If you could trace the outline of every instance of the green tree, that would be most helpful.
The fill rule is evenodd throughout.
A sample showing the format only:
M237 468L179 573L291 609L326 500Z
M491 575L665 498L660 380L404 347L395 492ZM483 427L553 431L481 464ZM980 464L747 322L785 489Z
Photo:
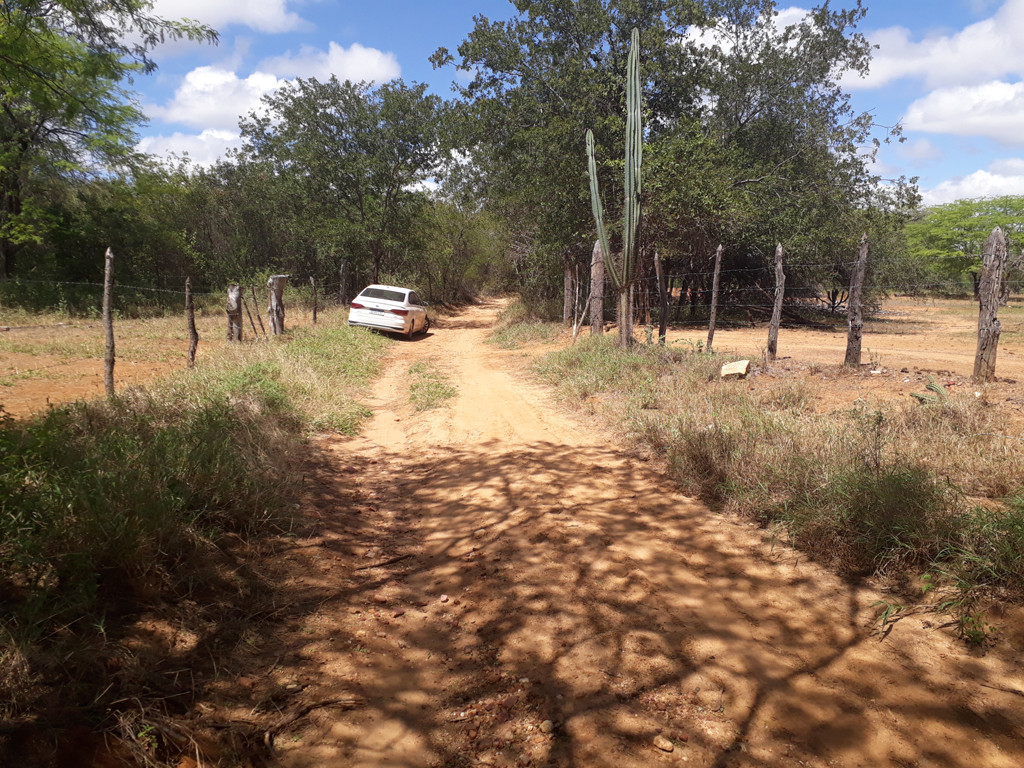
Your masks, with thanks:
M1020 251L1024 234L1024 196L1004 196L987 199L965 199L923 209L906 227L911 254L940 282L954 283L947 287L956 288L955 284L970 279L976 294L980 277L983 244L994 228L999 226L1010 240L1009 279L1013 283L1020 280L1021 264Z
M466 150L488 175L488 205L529 223L528 237L535 253L587 260L594 237L590 216L583 132L593 126L597 157L623 157L624 72L631 28L640 30L646 162L651 161L643 199L642 253L660 252L677 272L693 273L696 289L718 240L726 240L727 258L742 260L733 267L764 266L780 240L793 260L830 266L806 277L807 284L840 278L860 236L865 211L878 206L897 226L917 196L912 181L887 186L870 173L868 146L893 134L875 125L871 114L855 114L839 83L844 72L866 72L871 47L855 28L865 13L859 1L849 10L833 10L827 2L798 23L779 28L775 2L766 0L590 0L516 0L517 17L495 23L481 16L458 50L459 60L442 48L433 55L435 66L453 62L475 76L460 92L467 101L462 136ZM599 163L600 186L606 205L621 200L621 160ZM619 212L611 209L605 220L617 220Z
M133 130L143 118L126 87L134 75L151 71L156 66L147 54L158 42L171 37L216 41L216 33L207 27L187 21L168 21L153 15L150 0L21 0L0 3L0 275L7 278L14 274L18 249L27 243L41 241L47 229L43 194L68 177L104 172L129 164L136 138Z
M246 118L241 125L245 145L241 158L266 173L283 198L291 200L292 244L302 243L313 261L323 259L333 272L342 257L376 281L403 257L413 221L427 200L423 185L433 174L438 164L438 130L443 104L438 97L427 94L425 85L406 86L401 80L376 87L332 79L322 83L314 79L296 81L263 98L266 112Z

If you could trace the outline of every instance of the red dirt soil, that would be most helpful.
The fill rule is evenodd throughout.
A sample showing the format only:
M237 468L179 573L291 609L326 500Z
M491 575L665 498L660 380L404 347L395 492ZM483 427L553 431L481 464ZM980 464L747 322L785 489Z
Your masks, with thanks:
M196 670L193 723L246 723L259 711L273 715L273 762L288 768L474 766L812 766L1016 768L1024 764L1024 633L1010 615L994 646L968 649L936 615L907 615L879 634L876 602L895 599L870 585L846 583L748 522L714 512L677 492L657 465L623 449L613 437L560 408L523 370L524 355L483 345L499 306L492 303L469 309L424 338L396 345L371 400L373 420L359 439L318 436L305 475L300 528L259 563L273 589L277 627L271 637L243 636L210 675ZM447 407L416 414L409 405L410 365L427 360L447 370L459 393ZM139 639L175 674L196 643L187 631L149 619L139 622ZM845 379L874 383L870 374Z

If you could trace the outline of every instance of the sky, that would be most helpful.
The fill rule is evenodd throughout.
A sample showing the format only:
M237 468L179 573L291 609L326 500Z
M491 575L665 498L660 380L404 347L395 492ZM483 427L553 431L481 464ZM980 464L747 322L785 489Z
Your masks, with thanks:
M221 42L215 46L176 41L164 44L153 54L160 68L152 75L138 77L133 85L150 123L140 132L139 149L156 155L187 154L196 164L210 164L239 142L238 119L259 106L260 97L295 77L382 82L400 76L407 82L425 82L438 96L453 97L452 82L461 75L453 66L434 71L427 57L442 45L453 52L471 30L476 14L495 20L512 18L516 8L507 0L155 0L155 13L165 18L198 20L218 30ZM863 0L869 12L858 28L876 46L869 75L843 80L857 111L870 111L879 125L902 124L906 141L883 146L874 169L885 178L918 177L924 204L1024 193L1024 25L1024 0ZM781 18L798 18L812 3L780 3Z

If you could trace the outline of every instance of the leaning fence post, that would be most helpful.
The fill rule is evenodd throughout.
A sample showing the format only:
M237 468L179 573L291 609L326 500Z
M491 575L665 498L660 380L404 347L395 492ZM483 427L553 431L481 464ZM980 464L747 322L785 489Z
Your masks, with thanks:
M187 368L194 368L196 354L199 338L195 322L194 304L193 300L191 279L187 276L185 284L185 303L187 326L190 340L187 358Z
M315 276L310 276L309 280L312 288L312 298L313 302L312 313L312 323L317 324L317 313L318 307L317 288Z
M859 368L861 361L863 326L862 303L862 291L866 273L866 266L869 248L868 239L866 233L861 237L857 261L854 268L848 300L848 340L844 364L848 367Z
M243 307L248 318L256 341L260 341L260 336L256 329L255 323L244 296L244 292L240 295L242 307Z
M714 272L710 313L708 334L706 346L706 351L710 353L712 350L713 339L715 331L717 310L718 297L723 246L720 244L716 251L715 268Z
M114 341L112 310L113 278L113 268L114 254L108 246L105 253L104 283L102 312L106 338L105 355L105 391L108 398L114 398L115 339Z
M769 333L767 349L767 359L773 361L777 358L777 342L784 297L785 279L783 268L783 247L778 243L775 256L775 273L776 285L773 311L769 328Z
M227 338L229 342L239 342L243 339L242 325L241 286L236 284L229 284L227 291L227 305L226 310L228 322Z
M268 316L272 335L278 335L284 333L285 308L283 302L283 294L289 275L271 275L266 286L270 289L270 302L268 310Z
M259 312L259 304L254 286L250 286L254 306L253 309L256 314L256 317L259 323L260 329L265 339L267 336L266 330L263 323L261 314Z
M1002 327L997 316L1004 270L1007 257L1007 241L1000 228L996 226L985 242L983 252L983 268L979 291L979 306L978 339L973 376L973 380L979 383L993 381L995 376L997 346Z

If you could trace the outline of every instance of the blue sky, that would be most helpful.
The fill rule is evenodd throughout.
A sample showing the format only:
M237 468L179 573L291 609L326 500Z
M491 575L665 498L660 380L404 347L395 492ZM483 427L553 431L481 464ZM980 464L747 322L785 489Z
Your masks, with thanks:
M426 58L441 45L453 51L472 28L474 14L505 20L516 12L510 0L443 0L439 2L408 0L155 0L156 13L167 18L193 18L215 27L222 37L218 47L172 42L155 52L160 69L134 83L150 123L141 133L140 149L156 154L187 153L198 163L210 163L238 142L238 117L258 105L260 96L296 76L383 81L401 75L406 81L427 82L435 92L448 98L455 69L434 71ZM903 123L906 142L883 147L876 169L885 177L918 176L926 203L1024 192L1024 0L864 0L869 12L860 28L878 48L868 78L845 81L859 111L872 111L878 124ZM798 19L811 3L780 4L781 20Z

